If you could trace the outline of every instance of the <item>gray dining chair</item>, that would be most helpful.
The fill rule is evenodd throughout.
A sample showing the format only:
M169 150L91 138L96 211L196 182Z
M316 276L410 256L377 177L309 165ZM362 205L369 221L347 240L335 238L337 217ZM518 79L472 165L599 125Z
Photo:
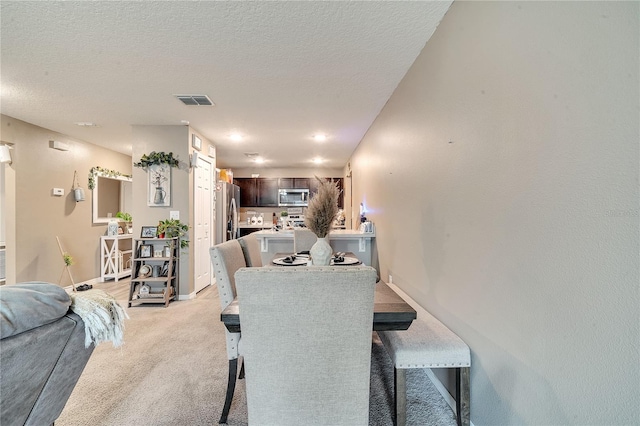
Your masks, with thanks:
M242 332L248 418L249 425L318 425L345 426L368 425L371 346L376 270L368 266L353 268L327 267L267 267L260 268L241 268L235 274Z
M228 306L234 299L236 295L236 287L234 275L240 268L246 267L246 263L240 243L236 240L229 240L229 241L219 244L210 248L210 255L213 267L222 310ZM226 346L229 363L228 381L225 401L219 423L226 423L227 417L229 412L235 389L238 367L238 360L240 353L238 348L241 335L240 333L231 333L225 327Z
M252 233L238 239L239 244L240 242L245 259L246 265L249 267L259 267L263 266L260 249L260 243L256 237L253 233Z
M309 251L314 244L317 240L316 234L311 231L307 229L294 229L294 252L298 253L302 251Z

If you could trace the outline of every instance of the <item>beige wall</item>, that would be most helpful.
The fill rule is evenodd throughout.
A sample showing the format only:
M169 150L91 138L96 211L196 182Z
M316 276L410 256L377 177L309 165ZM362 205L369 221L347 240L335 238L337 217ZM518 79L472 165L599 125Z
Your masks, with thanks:
M133 146L132 155L133 160L138 162L142 155L155 151L173 152L174 156L180 160L179 168L172 168L171 197L171 205L167 207L153 207L147 206L147 172L143 169L134 167L133 176L133 197L134 236L140 236L141 226L145 225L154 226L161 220L168 219L171 211L180 211L180 220L190 226L189 240L194 241L192 224L194 219L193 202L194 204L192 170L190 166L190 156L193 151L190 141L194 133L202 139L202 149L199 155L206 156L209 151L210 142L193 129L187 126L133 126L132 137ZM181 250L178 296L181 298L193 297L194 289L194 268L193 243L189 248ZM212 163L215 169L215 159L210 159Z
M11 178L5 183L12 186L7 193L7 240L8 244L7 263L7 283L37 280L58 283L64 266L55 238L59 236L65 250L73 256L75 264L70 268L76 283L95 279L100 276L99 237L106 233L106 224L92 225L91 192L88 188L88 176L90 168L97 166L130 174L132 169L131 157L39 127L2 115L1 120L1 140L14 144L11 154L14 163L5 167ZM75 203L72 192L74 171L78 172L80 186L84 188L86 201ZM57 140L69 145L69 151L61 151L50 148L50 140ZM61 197L51 195L54 187L63 188L66 194ZM63 287L70 284L68 276L64 275L62 282Z
M377 241L382 278L392 274L394 282L469 343L472 351L471 405L472 421L477 425L603 425L640 424L638 352L640 337L638 194L639 182L639 2L455 2L351 158L355 202L364 199L377 229Z

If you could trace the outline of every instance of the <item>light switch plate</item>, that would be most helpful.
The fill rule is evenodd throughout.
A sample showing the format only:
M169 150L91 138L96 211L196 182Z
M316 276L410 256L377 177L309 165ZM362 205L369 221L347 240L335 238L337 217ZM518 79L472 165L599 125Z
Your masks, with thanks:
M179 220L180 218L180 212L178 211L170 211L170 219L175 220Z
M52 191L52 195L57 196L63 196L64 194L64 189L62 188L53 188Z

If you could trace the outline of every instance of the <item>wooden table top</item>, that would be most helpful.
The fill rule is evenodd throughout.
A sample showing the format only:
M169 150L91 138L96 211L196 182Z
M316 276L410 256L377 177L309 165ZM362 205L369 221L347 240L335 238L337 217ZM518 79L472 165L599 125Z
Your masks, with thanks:
M376 285L374 297L374 307L373 330L377 331L394 330L404 330L408 329L414 319L416 319L416 311L408 304L384 282L380 281ZM236 299L221 312L221 320L230 332L240 332L239 306Z

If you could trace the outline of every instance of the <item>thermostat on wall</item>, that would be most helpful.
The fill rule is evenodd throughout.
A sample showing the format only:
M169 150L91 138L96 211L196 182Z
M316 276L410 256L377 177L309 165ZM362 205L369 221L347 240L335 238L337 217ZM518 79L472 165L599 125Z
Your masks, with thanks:
M63 196L64 194L64 189L62 188L53 188L52 191L52 195L57 196Z

